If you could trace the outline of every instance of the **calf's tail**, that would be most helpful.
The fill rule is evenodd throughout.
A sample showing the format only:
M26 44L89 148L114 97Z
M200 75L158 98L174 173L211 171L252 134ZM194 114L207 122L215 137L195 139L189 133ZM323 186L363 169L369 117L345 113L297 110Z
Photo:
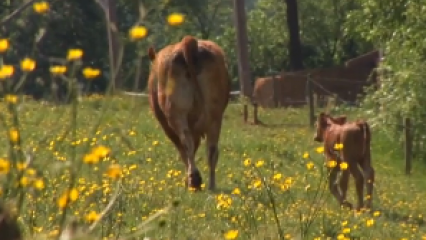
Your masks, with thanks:
M361 122L358 122L358 126L359 126L363 134L363 155L364 157L367 153L367 150L370 146L371 139L371 135L370 128L367 122L363 121L359 121Z

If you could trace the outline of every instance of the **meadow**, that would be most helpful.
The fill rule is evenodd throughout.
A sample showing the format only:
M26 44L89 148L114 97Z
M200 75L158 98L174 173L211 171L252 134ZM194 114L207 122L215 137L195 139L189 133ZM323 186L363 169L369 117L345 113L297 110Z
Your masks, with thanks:
M376 171L373 211L356 213L339 207L328 191L326 179L327 172L320 146L313 141L314 130L309 128L307 109L260 109L259 118L268 126L256 126L242 123L242 106L237 103L230 103L225 114L220 143L220 153L217 171L218 191L213 193L206 191L194 192L184 188L185 169L170 141L166 138L149 109L146 98L123 96L113 97L91 96L80 99L75 113L71 105L42 104L28 99L20 99L17 103L22 148L30 165L6 159L15 151L4 144L0 148L4 157L0 162L0 168L3 179L2 196L11 204L27 239L56 239L63 229L62 225L74 219L82 229L91 229L90 236L82 239L381 239L426 239L426 229L424 219L426 191L424 181L424 162L414 161L413 174L408 177L404 174L402 148L390 142L389 135L380 131L380 127L373 128L372 153L373 165ZM208 180L205 148L202 144L197 153L197 163L201 171L204 183ZM351 119L362 117L362 112L355 109L342 109L334 108L333 114L348 114ZM348 192L350 201L354 203L354 182L351 177ZM3 103L2 112L7 112ZM6 134L8 129L2 129Z

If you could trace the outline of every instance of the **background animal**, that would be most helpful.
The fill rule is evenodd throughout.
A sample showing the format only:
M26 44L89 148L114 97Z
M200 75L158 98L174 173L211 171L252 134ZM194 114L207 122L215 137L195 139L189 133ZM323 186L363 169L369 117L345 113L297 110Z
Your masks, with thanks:
M152 46L148 51L148 55L153 63L148 83L150 107L165 133L175 146L187 170L189 186L199 190L202 183L202 177L195 163L195 154L202 138L206 138L206 144L208 156L209 176L208 188L213 191L216 187L215 180L215 170L219 157L218 146L224 112L228 104L231 84L223 50L216 43L206 40L198 40L191 36L185 36L179 43L168 45L156 54Z
M379 64L379 51L372 51L355 58L351 59L343 65L324 68L315 68L292 72L282 72L278 75L256 79L254 87L253 96L260 106L265 108L284 107L290 106L294 107L306 105L308 74L310 82L312 80L312 91L318 96L318 100L324 101L325 96L337 95L339 101L354 103L357 99L359 95L364 95L364 87L368 86L372 84L377 84L379 80L375 69ZM324 102L319 103L324 105Z
M356 191L358 199L358 210L364 206L364 197L363 195L364 181L366 181L367 189L367 199L366 208L372 208L372 197L374 177L374 170L371 164L371 158L370 145L371 135L369 126L366 121L358 120L354 122L347 122L346 117L342 116L334 118L324 113L320 113L317 119L317 130L313 141L323 142L325 155L328 160L336 160L337 166L331 169L329 177L329 187L331 192L340 204L352 208L352 204L346 201L349 176L351 173L355 179ZM339 182L340 189L336 182L341 163L346 163L348 170L343 169L341 178ZM334 147L336 144L343 144L343 147L337 155ZM362 167L363 173L359 170L358 166Z

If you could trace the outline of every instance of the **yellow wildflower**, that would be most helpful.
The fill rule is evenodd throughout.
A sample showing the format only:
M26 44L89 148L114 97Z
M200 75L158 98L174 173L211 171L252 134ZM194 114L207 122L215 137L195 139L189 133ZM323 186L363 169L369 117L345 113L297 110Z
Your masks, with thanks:
M66 194L62 194L60 198L58 199L57 203L59 207L60 208L62 209L66 207L68 203L68 194L64 193Z
M336 150L340 150L343 149L343 144L341 143L337 143L334 145L334 149Z
M132 40L136 40L144 38L147 35L148 31L144 26L133 26L129 31L129 35L131 39Z
M96 221L99 217L98 213L96 213L96 212L92 210L92 211L89 212L85 217L86 221L90 223Z
M11 142L13 143L17 143L19 139L19 132L18 130L13 128L13 130L12 128L9 132L9 137Z
M33 60L29 58L24 58L21 62L21 68L23 71L30 72L34 70L36 66L36 62Z
M255 180L253 184L254 188L258 188L262 185L262 181L260 180L256 180L256 182Z
M348 167L348 163L344 162L340 163L340 169L342 170L346 170Z
M39 190L40 190L44 189L45 185L43 179L36 179L34 182L34 187Z
M84 162L88 164L95 164L99 162L99 157L96 155L92 153L88 153L90 154L86 154L83 159Z
M304 160L305 159L309 158L309 156L310 156L308 152L305 152L303 155Z
M36 174L36 170L32 168L28 168L26 171L27 175L32 176L34 176Z
M33 4L33 8L36 13L42 14L46 13L49 9L49 4L45 1L40 1L42 2L37 2Z
M236 188L232 191L232 194L239 195L241 194L241 191L238 187Z
M8 103L16 104L17 102L18 97L15 95L7 94L5 97L5 101Z
M380 211L375 211L373 214L374 217L376 217L380 216Z
M22 170L26 168L27 166L27 164L26 163L18 162L16 167L17 167L18 170Z
M10 162L7 160L3 158L0 158L0 174L7 174L10 170Z
M99 158L104 158L108 156L110 154L111 150L109 148L102 145L98 146L92 150L92 154L93 154Z
M227 240L232 240L237 238L239 233L239 231L237 230L231 230L227 231L224 235L224 238Z
M374 219L368 219L366 222L366 226L368 227L372 227L370 226L374 225Z
M78 199L79 193L77 189L73 188L69 193L69 197L72 202L76 201Z
M308 170L310 170L314 167L314 163L311 161L307 163L306 166Z
M257 161L255 166L258 167L260 167L264 165L264 161L263 160L259 160Z
M65 73L67 69L67 67L66 66L58 65L54 65L56 66L51 66L49 70L50 70L50 72L54 75L60 75Z
M273 178L275 180L280 180L282 178L282 174L280 173L278 173L274 175Z
M29 180L28 177L24 176L20 179L20 181L19 182L21 186L25 187L29 184Z
M168 16L167 21L169 25L174 26L180 25L184 22L185 18L185 15L178 13L173 13Z
M67 60L72 61L72 60L76 60L80 59L83 55L83 51L80 49L69 49L68 52L67 56Z
M106 173L107 176L113 179L116 179L120 177L121 175L121 169L120 165L116 164L112 164L114 165L110 165Z
M319 153L323 153L324 151L324 147L318 147L317 149L316 147L316 152Z
M248 158L244 160L244 166L250 166L251 164L251 160L252 159Z
M12 76L14 72L14 67L11 65L3 65L0 69L0 79L4 79Z
M96 78L96 77L100 75L100 70L98 69L93 68L89 67L87 67L83 69L82 72L85 78L90 79Z
M327 166L330 168L333 168L337 166L337 162L335 160L331 160L327 162Z
M8 50L9 46L9 42L8 39L0 39L0 53L2 53Z

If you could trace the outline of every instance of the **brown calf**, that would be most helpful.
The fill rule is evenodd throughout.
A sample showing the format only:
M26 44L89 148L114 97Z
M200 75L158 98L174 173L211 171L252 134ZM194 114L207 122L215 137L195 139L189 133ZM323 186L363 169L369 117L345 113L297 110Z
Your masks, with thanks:
M366 208L372 208L372 200L374 177L374 170L371 164L370 142L371 138L370 128L367 122L360 120L353 122L346 122L346 116L342 116L334 118L326 114L322 113L318 116L316 126L317 130L313 141L324 142L324 152L327 159L337 161L337 166L331 170L329 177L329 187L330 191L335 197L339 203L352 209L352 204L346 201L349 176L351 173L355 180L356 190L358 201L357 211L364 207L363 198L364 178L366 178L367 194ZM336 182L341 162L346 162L348 165L348 170L342 171L342 175L340 181L340 192ZM340 150L340 155L335 149L335 144L343 144L343 149ZM359 165L362 169L362 173L358 167Z
M195 163L195 154L202 138L206 138L206 143L208 155L208 164L210 173L208 187L211 191L215 189L215 171L219 156L218 147L223 115L228 103L231 84L223 50L214 42L206 40L198 40L191 36L185 36L180 42L166 46L156 54L153 48L149 48L148 54L153 63L150 74L148 86L150 107L165 133L178 150L181 158L185 165L188 176L187 182L192 188L200 189L202 182L202 177Z

